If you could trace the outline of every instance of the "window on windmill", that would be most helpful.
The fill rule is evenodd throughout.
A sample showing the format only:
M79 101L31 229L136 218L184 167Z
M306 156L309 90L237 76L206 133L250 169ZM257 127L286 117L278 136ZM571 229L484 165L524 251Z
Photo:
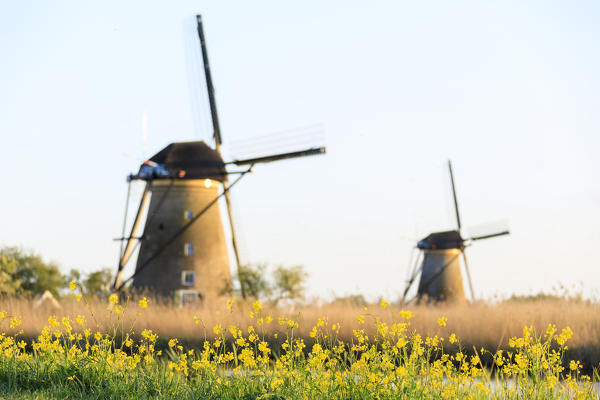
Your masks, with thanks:
M182 274L182 285L187 286L193 286L195 283L195 272L193 271L183 271Z
M193 219L193 212L190 210L186 210L185 213L185 218L189 220Z
M187 256L192 256L193 254L193 247L192 243L188 242L186 242L184 246L184 255Z
M177 292L180 299L180 305L183 306L184 304L188 304L197 302L199 299L199 295L197 291L193 290L181 290Z

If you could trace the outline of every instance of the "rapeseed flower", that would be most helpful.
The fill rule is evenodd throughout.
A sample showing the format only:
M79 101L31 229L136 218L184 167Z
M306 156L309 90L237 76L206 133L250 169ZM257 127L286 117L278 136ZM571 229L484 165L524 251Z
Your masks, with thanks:
M147 308L148 304L148 301L146 297L143 297L139 302L139 307L143 309Z

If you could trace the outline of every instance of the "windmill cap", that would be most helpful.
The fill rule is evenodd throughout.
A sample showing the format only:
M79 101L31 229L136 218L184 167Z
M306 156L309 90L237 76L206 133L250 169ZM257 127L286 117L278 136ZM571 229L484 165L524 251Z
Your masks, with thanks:
M153 156L148 160L160 165L168 171L169 175L176 176L180 179L211 179L219 181L224 181L226 171L224 162L218 152L210 147L202 141L195 141L191 142L181 142L171 143Z
M462 249L464 246L464 241L459 232L455 230L451 231L448 231L432 233L417 243L417 248L425 250L433 250L437 249L441 250L446 249Z

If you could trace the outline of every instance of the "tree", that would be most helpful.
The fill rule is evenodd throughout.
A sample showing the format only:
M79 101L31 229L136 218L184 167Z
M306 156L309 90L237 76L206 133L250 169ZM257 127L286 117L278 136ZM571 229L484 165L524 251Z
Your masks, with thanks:
M243 289L246 297L252 297L256 299L267 297L271 294L272 290L266 278L266 264L258 264L254 266L250 265L244 265L239 267L238 274L240 285Z
M81 282L82 275L80 271L76 269L71 269L67 275L65 277L65 281L67 284L72 281L79 282Z
M25 251L16 247L5 247L0 250L0 256L2 259L3 282L11 281L11 283L6 285L9 291L30 294L37 294L42 293L48 290L55 296L59 296L59 290L65 287L64 279L59 270L58 265L52 262L45 263L41 256L31 251Z
M304 298L305 284L308 275L303 266L295 266L290 268L286 268L282 266L278 266L273 273L274 285L274 289L277 294L276 301L287 299L288 300L296 300Z
M334 301L332 303L336 303L346 305L363 307L367 305L367 302L363 294L351 294L343 296L339 297L335 297Z
M102 269L89 273L86 278L83 282L83 287L86 295L90 296L105 297L109 295L111 290L112 276L110 268L102 268Z
M14 275L17 269L18 263L16 259L10 254L4 254L4 248L0 252L0 293L13 294L20 288L21 282L20 280L14 278Z
M80 284L82 294L91 297L105 297L109 295L111 290L112 278L111 270L108 268L103 268L85 275L76 269L71 269L65 277L65 281L68 286L69 281L74 281Z

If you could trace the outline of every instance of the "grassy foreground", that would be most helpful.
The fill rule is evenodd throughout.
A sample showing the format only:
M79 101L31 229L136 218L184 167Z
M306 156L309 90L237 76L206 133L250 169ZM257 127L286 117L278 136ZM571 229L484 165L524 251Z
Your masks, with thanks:
M348 335L336 318L323 316L307 327L299 326L304 320L300 314L290 313L280 316L264 309L260 302L244 305L233 304L233 300L222 306L221 322L206 323L201 315L179 322L196 330L200 347L186 348L175 337L160 338L152 329L139 327L139 321L154 314L153 306L144 298L135 303L120 305L115 295L108 308L88 305L82 314L49 317L36 339L22 340L24 319L11 311L0 311L0 395L6 398L53 398L142 399L146 398L193 399L440 399L598 399L593 386L598 379L597 372L583 375L581 362L575 360L565 363L565 351L575 337L571 327L549 324L541 331L532 326L522 327L519 336L508 337L508 349L466 347L451 327L449 318L441 314L432 318L431 333L418 333L413 324L413 311L393 309L383 301L379 306L361 310L353 316L353 328ZM233 323L243 306L245 318L241 323ZM305 337L297 336L304 328Z

